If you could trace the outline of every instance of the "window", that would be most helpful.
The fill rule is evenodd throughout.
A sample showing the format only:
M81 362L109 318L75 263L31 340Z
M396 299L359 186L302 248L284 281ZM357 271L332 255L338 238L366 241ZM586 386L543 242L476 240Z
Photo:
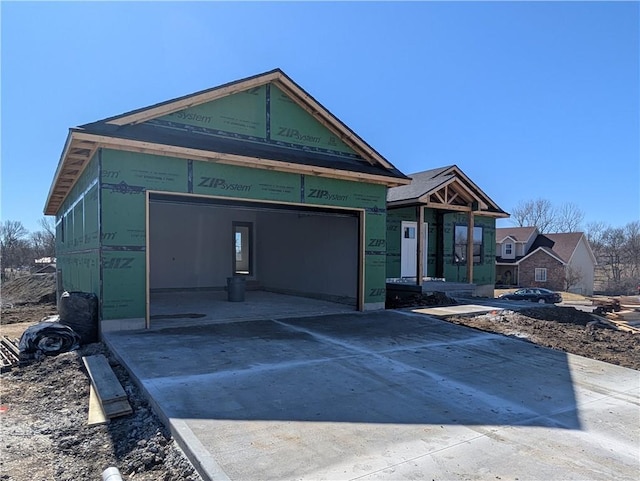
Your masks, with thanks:
M538 282L546 282L547 280L547 269L545 268L535 268L535 281Z
M504 247L504 255L507 256L511 256L513 251L513 244L509 243L506 243Z
M454 263L459 264L466 264L467 250L467 236L468 228L464 225L456 225L455 228L454 251ZM483 227L474 227L473 232L473 263L476 264L482 263L483 259Z
M415 239L416 235L416 228L414 227L405 227L404 230L404 238L407 239Z
M252 275L253 254L252 237L252 223L233 222L234 246L234 259L233 263L234 267L233 271L235 275Z

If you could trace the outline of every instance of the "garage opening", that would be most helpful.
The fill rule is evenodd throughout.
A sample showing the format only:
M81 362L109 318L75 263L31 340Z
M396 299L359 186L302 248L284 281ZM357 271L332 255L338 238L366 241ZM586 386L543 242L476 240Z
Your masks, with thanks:
M246 317L257 317L261 314L280 315L276 311L287 312L305 308L314 309L311 299L317 301L316 310L333 306L341 311L358 309L360 303L361 267L361 211L350 210L159 193L149 193L149 275L148 279L151 321L179 315L229 316L234 318L244 313ZM240 305L227 301L225 289L231 276L242 276L245 280L247 302ZM285 295L293 306L286 307Z

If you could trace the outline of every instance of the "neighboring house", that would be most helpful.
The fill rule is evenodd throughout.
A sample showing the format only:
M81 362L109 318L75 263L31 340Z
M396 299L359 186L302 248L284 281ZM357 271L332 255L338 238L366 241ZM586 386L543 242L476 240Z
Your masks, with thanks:
M596 260L584 233L580 232L570 233L540 234L535 227L497 228L496 284L502 286L544 287L549 289L574 292L586 295L593 295L594 275Z
M150 291L223 289L231 276L243 276L256 288L283 293L324 298L349 303L357 310L382 309L385 304L385 267L386 188L407 184L410 180L279 69L273 71L71 129L46 202L45 215L56 215L57 269L62 289L97 293L100 299L101 330L136 329L150 325Z
M475 295L492 297L495 283L495 219L509 217L506 213L463 173L459 167L452 165L409 175L412 184L390 188L387 195L387 278L415 278L417 283L433 278L443 279L449 282L475 283Z

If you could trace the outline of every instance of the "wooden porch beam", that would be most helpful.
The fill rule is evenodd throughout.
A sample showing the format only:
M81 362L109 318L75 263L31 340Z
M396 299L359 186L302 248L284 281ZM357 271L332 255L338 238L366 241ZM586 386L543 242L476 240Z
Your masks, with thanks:
M473 284L473 251L474 241L473 237L474 225L474 215L473 211L470 205L470 210L468 214L468 227L467 240L467 275L468 283Z
M416 228L417 242L416 279L418 287L423 285L424 269L424 250L425 246L424 239L425 233L423 232L424 228L424 207L421 205L416 206L417 212L417 230Z

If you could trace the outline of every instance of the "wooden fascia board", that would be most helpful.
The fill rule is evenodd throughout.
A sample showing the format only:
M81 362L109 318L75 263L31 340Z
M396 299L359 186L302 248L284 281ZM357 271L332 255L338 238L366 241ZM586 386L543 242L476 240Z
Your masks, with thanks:
M422 204L416 200L418 199L409 199L407 200L388 201L386 204L388 209L389 208L399 208L403 207L420 205Z
M479 216L489 217L496 218L508 218L509 216L510 215L503 212L496 212L480 210L475 210L477 211L473 211L474 215Z
M136 124L204 103L272 82L292 97L295 102L327 128L337 135L354 150L364 155L365 160L373 165L378 164L388 169L395 169L392 165L370 147L352 131L332 115L328 111L281 72L277 71L244 81L236 83L169 103L107 121L107 123L117 125Z
M266 84L276 79L282 75L278 72L273 72L267 74L198 94L193 95L179 100L155 107L151 107L142 111L110 120L106 123L117 125L136 124L197 105L208 102L243 91Z
M484 198L485 203L492 206L495 210L502 210L488 195L467 176L455 164L452 168L459 176L475 190L477 191L479 196Z
M329 112L311 96L302 90L292 81L285 76L282 76L274 83L286 93L290 95L298 104L301 107L327 128L339 136L341 140L354 150L361 153L373 165L377 163L389 169L393 169L394 167L350 129Z
M250 157L234 154L228 154L202 150L113 137L84 133L79 133L79 138L96 141L101 147L137 152L191 159L257 168L267 170L275 170L287 172L298 173L348 180L366 181L391 187L408 184L410 180L379 175L314 166L305 165L255 157Z

